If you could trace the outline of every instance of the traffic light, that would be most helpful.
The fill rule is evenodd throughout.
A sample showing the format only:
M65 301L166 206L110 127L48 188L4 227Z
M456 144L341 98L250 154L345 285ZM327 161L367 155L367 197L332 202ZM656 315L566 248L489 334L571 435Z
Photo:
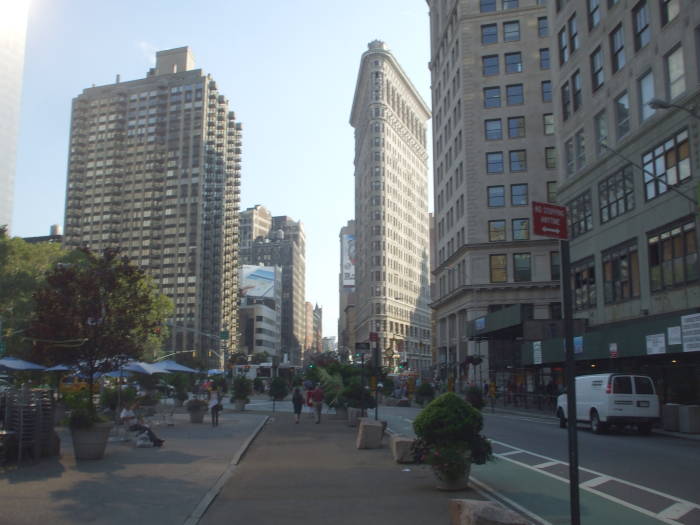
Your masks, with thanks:
M308 366L308 368L314 368L314 364L312 363L311 362Z

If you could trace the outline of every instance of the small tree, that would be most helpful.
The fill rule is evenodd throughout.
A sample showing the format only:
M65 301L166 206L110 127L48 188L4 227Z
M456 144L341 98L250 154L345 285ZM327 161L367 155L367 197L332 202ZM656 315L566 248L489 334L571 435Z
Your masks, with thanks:
M62 364L73 365L87 380L91 392L96 373L102 373L117 369L130 359L137 359L148 349L159 348L166 333L164 322L173 308L169 299L158 292L151 279L117 250L111 247L98 256L87 248L83 248L79 257L72 264L58 265L48 273L45 284L35 293L36 310L29 331L35 343L33 358L47 365ZM94 404L90 395L89 404L94 416Z
M276 401L281 401L287 396L289 391L287 383L285 379L280 377L276 377L271 381L270 387L269 394L272 399Z
M271 361L270 360L270 354L265 351L261 352L257 352L251 355L251 364L259 364L267 362Z

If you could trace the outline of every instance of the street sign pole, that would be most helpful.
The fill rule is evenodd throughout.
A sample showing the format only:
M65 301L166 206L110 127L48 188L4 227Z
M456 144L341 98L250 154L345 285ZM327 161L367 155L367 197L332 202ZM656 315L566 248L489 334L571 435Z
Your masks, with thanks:
M571 525L580 525L579 481L578 458L575 378L576 372L573 338L572 293L571 289L569 240L560 240L561 274L561 281L564 323L566 384L567 400L567 417L569 469L570 503Z
M564 324L566 388L567 396L567 415L570 503L571 525L580 525L579 475L578 466L578 456L575 379L576 371L573 338L573 322L570 259L568 235L567 212L566 207L548 203L532 202L533 220L533 230L535 234L560 240L561 282Z

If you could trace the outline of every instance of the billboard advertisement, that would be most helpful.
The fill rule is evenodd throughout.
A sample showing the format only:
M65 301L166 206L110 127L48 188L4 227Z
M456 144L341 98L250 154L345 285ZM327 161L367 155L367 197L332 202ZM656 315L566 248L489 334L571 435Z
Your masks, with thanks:
M341 253L341 259L342 279L343 287L355 287L355 265L356 259L355 240L355 236L351 234L342 234Z
M241 296L245 296L275 299L275 268L271 267L248 265L241 266L240 284L241 288Z

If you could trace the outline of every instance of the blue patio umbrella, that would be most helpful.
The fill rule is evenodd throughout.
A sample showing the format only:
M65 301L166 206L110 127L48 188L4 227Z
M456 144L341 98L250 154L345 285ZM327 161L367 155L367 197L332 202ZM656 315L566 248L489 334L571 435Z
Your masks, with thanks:
M141 374L152 375L157 373L166 374L170 371L163 369L159 368L152 364L143 362L137 362L133 361L135 362L130 362L122 366L121 370L128 372L141 373Z
M153 363L152 366L165 371L172 372L195 373L199 373L199 371L189 367L180 364L173 360L165 360L155 363Z
M0 368L4 368L9 370L18 371L38 371L45 370L45 367L40 365L23 360L18 358L10 357L6 357L1 359L0 360Z
M220 369L211 369L207 371L207 375L211 376L216 375L220 375L224 373L224 371Z
M70 371L71 369L72 368L66 365L59 364L49 368L45 369L45 372L59 372Z

